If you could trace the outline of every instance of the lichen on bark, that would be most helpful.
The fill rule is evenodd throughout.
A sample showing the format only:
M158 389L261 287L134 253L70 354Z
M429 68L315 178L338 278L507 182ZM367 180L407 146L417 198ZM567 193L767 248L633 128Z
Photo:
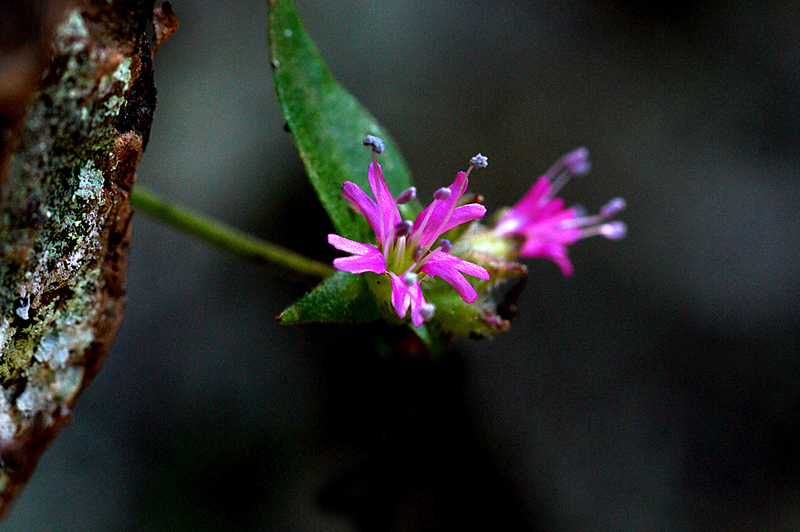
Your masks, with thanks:
M96 0L59 4L60 16L52 34L52 56L19 124L8 124L1 133L11 146L4 164L0 164L0 514L4 513L17 490L28 480L39 456L68 417L75 398L97 372L122 317L131 211L128 197L138 162L146 144L155 105L155 93L149 47L144 30L153 13L153 2Z

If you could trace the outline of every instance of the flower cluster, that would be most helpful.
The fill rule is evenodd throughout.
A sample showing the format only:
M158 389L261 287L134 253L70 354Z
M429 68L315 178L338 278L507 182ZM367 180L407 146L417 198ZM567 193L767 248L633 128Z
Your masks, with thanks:
M580 239L596 235L600 235L612 240L625 238L627 228L623 221L608 221L625 208L626 202L621 198L614 198L601 208L598 215L586 215L581 208L576 206L565 208L563 199L554 197L570 179L587 174L590 168L589 156L587 148L579 148L565 155L534 183L522 199L501 218L494 230L495 234L501 237L520 238L522 242L517 252L520 258L546 258L555 262L566 277L573 273L573 267L568 257L567 247Z
M462 259L450 253L453 244L440 237L455 226L483 217L486 211L485 207L476 203L458 205L467 188L469 174L475 166L487 166L487 159L479 154L471 160L471 165L466 172L459 172L451 185L437 190L431 204L412 221L401 219L398 205L416 198L416 191L413 187L403 192L395 199L388 187L376 157L384 148L383 142L375 136L366 136L364 144L372 147L373 159L369 166L368 177L374 200L353 182L345 182L342 190L345 197L364 216L376 235L378 246L354 241L335 234L328 234L328 242L337 249L352 255L334 259L334 267L339 270L354 273L372 272L378 274L388 274L392 284L391 304L399 317L404 319L410 308L412 324L417 328L434 314L435 307L425 300L420 284L421 278L438 276L454 287L464 301L470 303L476 300L477 292L463 274L489 281L489 273L484 267Z
M377 245L357 242L335 234L328 235L329 244L352 255L334 259L334 267L344 272L387 274L391 280L391 304L399 317L404 319L410 310L412 324L417 327L434 315L434 305L426 301L419 282L426 277L440 277L452 286L466 303L474 303L479 295L464 274L489 282L491 276L484 265L493 270L494 284L519 280L513 275L503 281L509 272L525 271L523 266L511 267L517 258L545 258L555 262L565 276L572 275L574 268L568 257L568 247L583 238L598 235L614 240L623 239L628 231L624 222L610 220L627 206L622 198L613 198L595 215L587 215L580 206L565 207L564 199L555 196L570 179L588 174L590 167L588 149L579 148L563 156L543 175L539 177L518 203L506 211L491 230L477 224L460 239L460 248L472 262L452 254L453 244L441 236L452 228L483 217L487 209L478 203L459 204L467 188L473 167L487 167L487 159L479 154L471 160L468 171L458 173L452 184L436 191L432 203L413 220L402 220L398 205L413 200L417 191L412 187L394 197L388 187L376 156L384 151L383 141L368 135L363 143L373 148L373 160L367 173L374 200L353 182L345 182L342 189L344 197L363 215L375 233ZM499 304L490 297L477 313L482 316L491 310L491 304Z

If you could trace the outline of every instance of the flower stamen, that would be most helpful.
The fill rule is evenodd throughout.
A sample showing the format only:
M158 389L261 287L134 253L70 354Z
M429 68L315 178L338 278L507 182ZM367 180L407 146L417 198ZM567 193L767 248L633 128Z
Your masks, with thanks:
M407 203L416 199L416 192L417 194L416 187L412 186L405 190L400 194L396 200L397 204L403 204Z
M424 320L428 321L427 320L433 317L436 308L434 304L430 303L425 303L427 304L422 305L420 309L420 314Z
M486 168L488 165L488 158L479 153L470 160L470 167L477 167Z
M626 208L626 202L623 198L619 197L615 197L603 206L600 211L600 216L605 219L611 218Z
M450 188L446 187L443 187L435 191L433 195L434 199L442 201L447 200L451 196L452 192Z
M372 148L373 152L377 154L383 154L385 147L383 140L376 136L371 135L367 135L363 140L363 144Z
M547 200L551 199L573 178L585 175L590 171L591 167L588 148L580 147L564 155L545 172L544 176L550 181L551 185Z
M394 227L394 237L397 238L408 236L414 223L409 220L403 220Z

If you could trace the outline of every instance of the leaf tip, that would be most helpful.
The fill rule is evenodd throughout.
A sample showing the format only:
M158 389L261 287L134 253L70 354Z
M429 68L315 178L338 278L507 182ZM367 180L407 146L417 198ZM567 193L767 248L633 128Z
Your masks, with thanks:
M294 325L299 323L299 316L295 308L293 306L286 309L276 316L276 320L279 324L284 325Z

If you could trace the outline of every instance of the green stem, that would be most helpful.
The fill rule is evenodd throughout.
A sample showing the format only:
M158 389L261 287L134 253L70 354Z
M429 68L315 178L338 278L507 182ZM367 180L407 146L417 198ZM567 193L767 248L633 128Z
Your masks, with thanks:
M307 277L323 279L335 270L329 265L316 261L277 245L257 238L218 221L206 217L183 207L170 204L140 186L135 186L131 194L131 202L135 207L156 219L178 230L193 236L236 256L263 264L275 265Z

